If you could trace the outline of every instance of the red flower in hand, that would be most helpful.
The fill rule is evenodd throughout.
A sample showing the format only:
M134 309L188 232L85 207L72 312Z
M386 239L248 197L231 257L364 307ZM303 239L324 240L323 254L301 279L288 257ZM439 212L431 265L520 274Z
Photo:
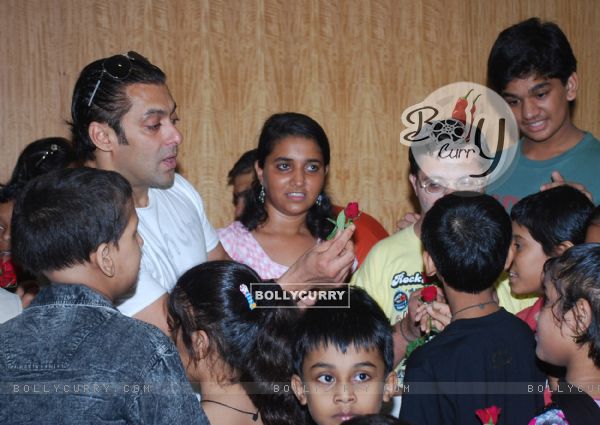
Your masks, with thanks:
M498 421L498 417L502 410L496 406L492 406L487 408L481 409L477 409L475 413L476 413L477 417L481 420L484 425L496 425Z
M345 215L347 219L352 220L356 219L360 214L358 202L349 202L346 207L344 211L345 211Z
M12 261L10 259L0 264L0 287L4 288L9 287L15 286L17 278Z
M421 299L423 302L430 303L436 300L437 296L437 287L433 285L426 287L422 289L421 294Z

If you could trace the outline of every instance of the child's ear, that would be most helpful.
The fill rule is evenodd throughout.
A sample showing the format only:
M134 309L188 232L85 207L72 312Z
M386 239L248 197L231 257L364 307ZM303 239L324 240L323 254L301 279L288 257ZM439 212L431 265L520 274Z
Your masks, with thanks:
M574 246L574 244L570 241L562 241L555 249L555 256L559 256L563 254L566 250Z
M436 274L437 270L435 265L431 257L427 251L423 251L423 260L426 274L429 276L432 276Z
M396 391L397 383L398 382L396 373L392 370L387 376L385 380L383 394L383 401L388 402L392 398Z
M101 243L95 251L91 255L91 259L92 263L95 263L99 270L106 276L110 278L114 277L115 273L115 266L112 258L111 247L110 243Z
M299 375L293 374L291 380L291 384L292 390L300 403L303 406L307 404L307 398L304 389L304 385Z
M207 333L203 330L198 330L193 332L191 336L194 351L198 354L198 357L202 359L206 357L209 353L209 339Z
M573 311L576 322L577 329L577 333L580 335L585 333L591 324L592 318L592 311L591 307L589 303L586 299L581 298L576 301Z
M113 149L112 139L117 137L114 131L107 123L99 123L94 121L90 123L88 130L88 134L91 140L98 149L105 152L112 151Z
M504 267L504 269L505 271L509 269L514 259L515 254L515 250L514 245L511 241Z
M567 94L566 97L569 102L575 100L577 92L578 86L578 78L576 72L573 72L569 77L565 85Z

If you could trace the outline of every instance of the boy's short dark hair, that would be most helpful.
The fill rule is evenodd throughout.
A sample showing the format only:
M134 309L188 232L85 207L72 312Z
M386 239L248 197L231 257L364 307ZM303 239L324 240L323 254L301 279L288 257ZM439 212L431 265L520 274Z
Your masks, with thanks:
M383 359L387 375L393 368L393 348L392 329L388 319L377 303L362 288L351 287L347 288L350 308L313 308L306 311L300 320L298 326L298 335L294 360L296 373L302 377L302 367L304 360L308 353L321 347L334 346L344 354L350 346L360 349L370 350L375 349L380 353ZM314 307L322 307L324 302L318 301Z
M511 222L508 215L500 203L491 196L473 192L453 192L436 201L423 220L421 238L424 248L430 255L438 272L443 278L447 285L460 292L477 293L492 287L504 268L512 238Z
M554 22L542 22L539 18L534 17L514 25L502 31L496 40L491 50L488 60L488 85L500 94L512 80L536 76L543 78L559 78L564 85L572 73L576 71L577 62L567 38L560 28Z
M112 243L117 244L127 225L133 209L132 190L126 179L116 172L89 168L68 169L51 172L28 183L21 194L17 197L12 218L12 249L15 259L21 266L34 273L45 272L64 269L77 264L84 264L89 261L90 255L101 243Z
M534 239L540 243L545 254L550 257L556 255L555 250L563 242L570 241L575 245L583 243L585 239L588 220L594 208L593 204L581 191L566 185L535 193L523 198L514 205L510 214L511 219L516 223L526 228Z

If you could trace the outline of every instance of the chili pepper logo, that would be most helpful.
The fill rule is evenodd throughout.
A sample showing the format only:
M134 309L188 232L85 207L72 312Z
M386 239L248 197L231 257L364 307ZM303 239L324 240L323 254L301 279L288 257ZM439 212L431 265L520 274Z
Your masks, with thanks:
M467 93L467 94L461 97L457 100L451 115L452 119L456 120L460 122L465 126L467 125L467 115L466 111L468 104L468 96L474 91L471 88ZM468 143L470 139L472 128L474 124L474 120L476 109L476 105L475 105L481 94L478 94L473 101L471 107L470 112L471 124L468 131L467 135L464 140Z

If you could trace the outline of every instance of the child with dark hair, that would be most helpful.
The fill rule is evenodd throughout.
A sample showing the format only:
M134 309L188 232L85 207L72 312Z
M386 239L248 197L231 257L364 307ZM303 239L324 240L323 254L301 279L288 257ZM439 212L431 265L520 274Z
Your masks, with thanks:
M363 289L350 287L346 296L349 297L349 308L315 308L306 311L300 320L296 345L294 363L295 373L292 378L292 388L301 405L306 405L312 418L317 425L337 425L358 415L379 413L383 401L389 401L395 390L396 376L393 370L393 353L392 330L387 318L375 301ZM319 301L314 307L326 307L325 301Z
M494 283L510 261L511 225L509 217L501 205L492 196L471 192L456 192L439 199L427 213L423 221L421 238L424 246L424 264L428 274L436 274L441 283L452 314L451 323L435 338L413 352L408 359L404 384L409 390L404 392L400 414L400 418L415 424L480 424L475 411L494 405L502 409L499 424L513 424L524 423L543 405L541 394L527 393L527 384L543 383L543 376L536 366L534 337L526 324L497 305L494 293Z
M509 272L509 278L512 292L518 295L527 295L536 294L541 296L543 292L542 283L542 274L544 263L551 257L559 255L571 246L585 242L587 224L594 207L592 203L583 193L569 186L560 186L555 188L533 194L522 199L512 208L511 215L513 235L514 255ZM522 319L535 331L536 327L536 317L544 303L541 297L533 305L516 314Z
M597 165L600 160L600 142L591 134L576 127L571 118L571 107L577 97L578 81L576 70L577 63L567 37L555 23L542 21L538 18L530 18L506 29L500 33L490 52L487 69L489 86L503 97L511 108L522 136L517 148L513 172L503 179L490 185L487 192L494 195L508 210L520 199L539 190L563 184L565 179L571 182L577 182L576 186L590 191L595 199L600 198L600 181L597 177Z
M297 309L276 307L293 307L291 301L261 301L258 308L253 307L256 285L251 284L261 282L260 278L250 267L231 261L214 261L204 263L189 270L178 281L169 299L169 326L184 361L189 379L199 384L202 404L211 423L244 424L304 424L304 413L291 392L277 391L275 385L289 381L293 372L292 366L293 326L299 313ZM277 285L260 285L259 289L273 291L283 298L283 290Z
M545 303L539 315L537 337L538 342L536 352L539 358L554 365L566 367L566 375L564 380L560 382L557 391L552 394L553 405L549 406L545 412L531 420L529 425L554 424L586 425L600 423L600 330L600 244L584 244L567 249L561 256L548 260L544 267L544 278L543 282Z
M234 207L234 219L238 221L244 210L246 197L251 195L251 186L256 178L256 174L254 168L254 164L256 160L257 149L253 149L243 153L228 173L227 178L228 185L232 186L233 192L232 200Z
M0 324L18 314L29 304L39 289L37 282L29 276L25 276L19 268L12 262L11 247L11 219L15 200L28 181L49 171L66 168L74 162L74 155L72 147L68 140L60 137L50 137L37 140L27 145L18 158L10 179L5 185L0 185ZM7 291L15 291L14 294Z
M20 315L0 326L0 382L11 384L0 391L0 423L33 423L42 418L47 423L96 423L100 421L117 423L188 423L207 424L206 417L198 406L173 342L154 326L123 316L113 304L133 290L140 265L142 240L137 232L137 219L129 183L117 172L85 168L54 171L28 183L16 201L12 222L12 249L16 260L29 271L44 274L51 282ZM40 382L53 383L44 386L44 395L33 402L25 387Z

